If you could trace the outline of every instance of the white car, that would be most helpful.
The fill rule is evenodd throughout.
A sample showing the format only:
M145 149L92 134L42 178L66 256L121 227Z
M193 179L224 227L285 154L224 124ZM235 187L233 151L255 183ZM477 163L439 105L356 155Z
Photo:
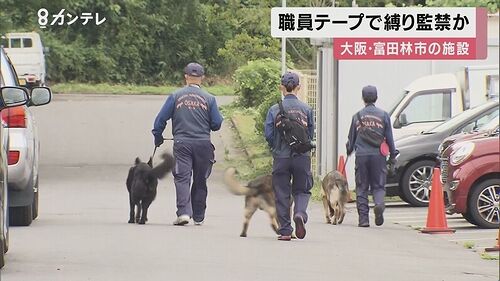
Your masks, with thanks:
M9 210L10 224L16 226L28 226L38 215L38 167L39 141L37 137L35 118L28 107L48 104L51 99L51 94L50 89L43 87L33 87L31 91L30 99L26 105L8 108L1 112L2 121L8 129L9 139L8 166L8 174ZM2 86L19 86L18 79L14 68L8 57L2 50L0 54L1 66L2 70L0 80L4 81Z

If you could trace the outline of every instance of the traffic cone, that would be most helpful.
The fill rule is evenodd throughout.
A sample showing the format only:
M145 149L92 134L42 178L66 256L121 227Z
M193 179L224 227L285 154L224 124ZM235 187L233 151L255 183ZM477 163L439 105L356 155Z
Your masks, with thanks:
M434 168L432 182L432 186L427 217L426 229L421 230L422 233L435 234L441 234L454 233L456 230L448 228L445 213L444 203L443 192L440 180L440 168Z
M347 182L346 167L346 163L343 155L340 155L337 167L337 171L339 171L346 179ZM348 198L347 202L350 203L354 202L356 201L351 198L351 194L348 190Z
M486 248L485 251L489 252L496 251L500 251L500 228L498 231L498 235L496 240L497 242L496 241L496 246L490 248Z
M345 160L343 155L341 155L340 154L339 159L337 167L337 171L339 171L343 176L347 178L346 176L345 165Z

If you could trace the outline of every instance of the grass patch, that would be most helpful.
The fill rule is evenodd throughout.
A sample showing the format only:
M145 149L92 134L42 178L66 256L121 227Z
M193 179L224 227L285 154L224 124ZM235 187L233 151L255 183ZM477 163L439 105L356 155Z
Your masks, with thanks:
M487 260L498 260L500 259L499 256L492 255L486 252L482 252L484 253L480 253L482 254L480 255L482 259Z
M244 180L250 180L260 175L266 174L270 174L272 170L272 157L264 137L257 133L255 126L255 119L256 111L252 109L246 109L239 107L235 104L232 104L227 106L223 106L221 110L224 116L232 121L234 125L236 142L237 148L245 150L246 154L243 159L230 159L228 165L237 167L239 173L239 177Z
M463 246L467 249L473 249L475 245L476 244L472 241L467 241L463 243Z
M61 93L82 94L100 94L133 95L139 94L158 95L165 95L169 94L178 88L180 86L170 85L155 86L137 85L117 84L101 83L97 84L85 83L59 83L51 86L52 91L57 94ZM227 85L215 85L213 86L204 87L208 92L216 96L234 95L234 87Z

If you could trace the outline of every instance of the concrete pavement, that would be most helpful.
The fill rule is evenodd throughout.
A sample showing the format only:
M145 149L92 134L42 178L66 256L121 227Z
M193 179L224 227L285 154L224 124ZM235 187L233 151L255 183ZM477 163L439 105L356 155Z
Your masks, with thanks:
M243 198L232 195L223 187L222 178L225 145L229 145L230 137L226 123L225 131L214 135L213 141L217 148L217 163L210 180L207 219L204 226L175 227L171 224L175 217L175 195L172 176L160 182L157 198L150 209L148 225L128 225L128 196L125 186L127 171L136 156L146 157L152 152L152 138L149 132L154 117L165 97L103 96L56 96L52 105L34 110L38 119L42 149L40 192L40 217L29 227L11 228L10 249L7 255L7 263L1 274L2 281L32 280L48 281L111 280L312 280L498 280L498 261L487 261L479 259L476 254L435 236L424 235L400 225L387 223L382 227L358 228L356 210L350 206L344 224L339 226L327 225L323 222L322 207L317 202L310 205L310 220L306 239L287 242L276 241L265 213L258 211L251 222L247 239L239 237L243 213ZM167 142L162 149L171 150ZM393 210L388 207L387 216Z

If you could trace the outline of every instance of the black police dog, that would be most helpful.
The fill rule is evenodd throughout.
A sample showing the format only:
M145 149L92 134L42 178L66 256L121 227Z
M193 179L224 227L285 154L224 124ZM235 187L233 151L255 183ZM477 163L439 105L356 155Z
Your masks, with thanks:
M174 159L172 155L165 153L160 157L164 160L160 164L153 168L152 158L149 159L148 163L141 162L140 158L136 158L134 166L130 168L126 182L127 189L129 193L130 211L130 217L128 223L133 223L144 224L147 220L147 215L148 209L153 200L155 199L157 191L158 179L164 178L169 171L171 171L174 165ZM137 205L137 212L133 211Z
M276 216L275 197L272 182L272 175L267 175L261 176L249 182L247 186L243 186L236 180L235 175L236 171L235 168L228 168L225 172L224 177L224 181L230 192L236 195L245 195L245 210L243 227L240 237L246 237L249 224L251 218L257 209L265 210L270 217L272 230L277 233L278 229L277 214Z

